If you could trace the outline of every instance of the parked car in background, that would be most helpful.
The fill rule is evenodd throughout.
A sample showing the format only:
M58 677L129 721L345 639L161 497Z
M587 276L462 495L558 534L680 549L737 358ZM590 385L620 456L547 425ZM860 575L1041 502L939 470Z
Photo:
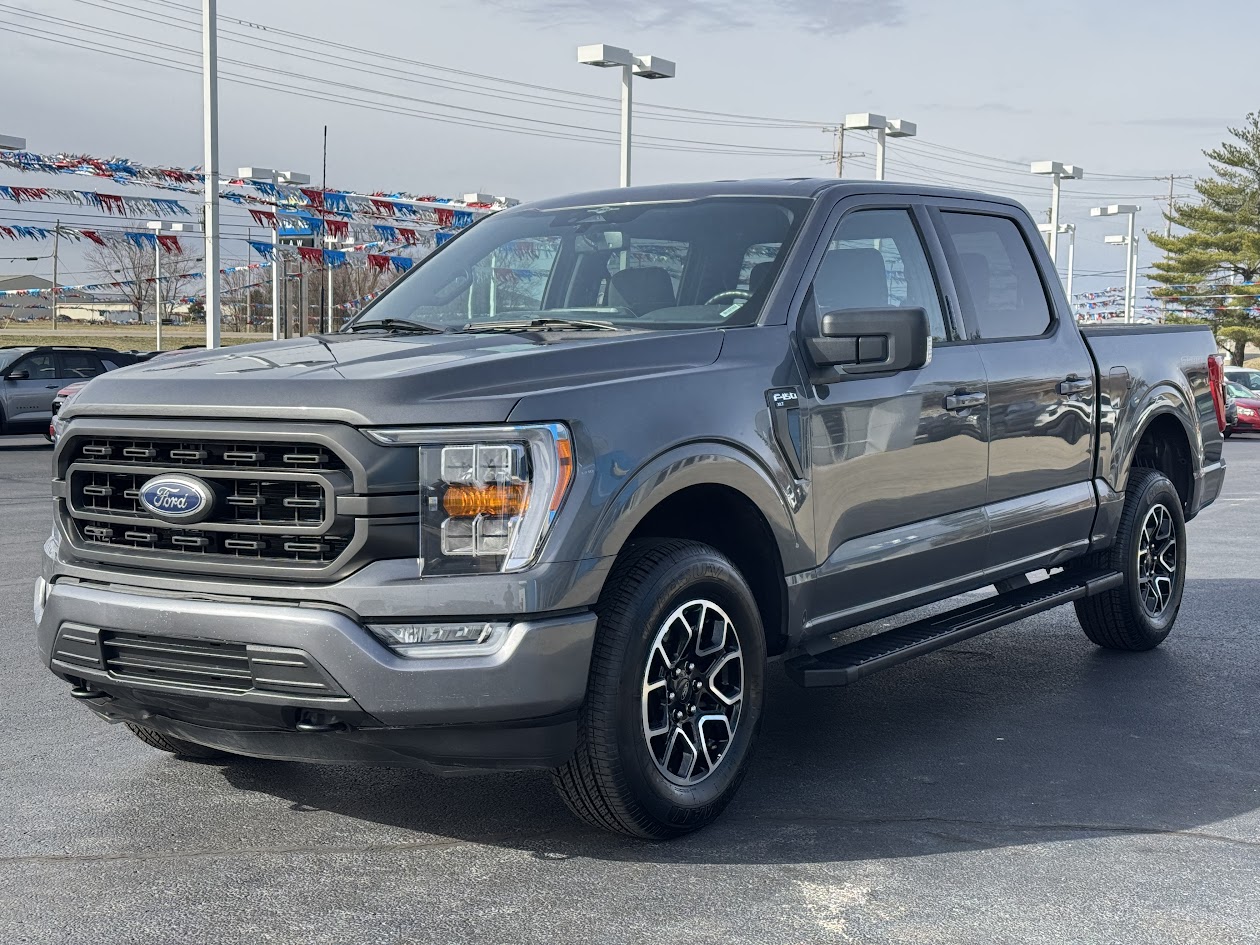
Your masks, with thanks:
M1236 401L1234 396L1226 386L1224 394L1225 404L1225 425L1222 431L1224 437L1229 438L1233 433L1236 427L1238 414Z
M1260 369L1236 366L1226 366L1224 370L1226 380L1247 389L1253 397L1260 396Z
M84 381L138 361L137 356L105 348L62 346L0 346L0 434L40 432L48 431L52 418L52 404L60 390L77 381Z
M1236 416L1232 426L1227 426L1225 436L1229 437L1236 433L1260 433L1260 394L1232 381L1226 381L1226 395L1232 398Z

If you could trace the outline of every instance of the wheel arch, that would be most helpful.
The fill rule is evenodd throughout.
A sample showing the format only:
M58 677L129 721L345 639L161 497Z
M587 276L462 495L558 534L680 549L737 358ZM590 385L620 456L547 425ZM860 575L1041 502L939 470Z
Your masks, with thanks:
M709 544L730 558L743 575L757 599L771 655L782 652L786 645L788 599L785 575L807 568L808 547L798 534L789 501L774 480L755 458L729 444L709 442L688 444L659 455L630 477L607 505L589 543L590 557L615 557L641 538L684 538Z
M1196 485L1200 476L1199 459L1202 451L1195 446L1200 443L1199 431L1188 422L1189 407L1179 393L1166 387L1144 410L1122 454L1117 491L1124 492L1132 469L1136 467L1157 469L1170 479L1177 491L1187 517L1191 517Z

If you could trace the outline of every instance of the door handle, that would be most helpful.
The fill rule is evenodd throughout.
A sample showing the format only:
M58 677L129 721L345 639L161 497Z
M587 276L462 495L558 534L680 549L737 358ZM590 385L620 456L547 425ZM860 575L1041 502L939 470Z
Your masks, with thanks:
M987 401L987 394L983 392L961 392L946 396L945 401L945 409L949 411L958 412L984 405Z
M46 389L54 390L59 389L60 385L46 385Z
M1081 379L1075 375L1071 375L1066 379L1059 383L1057 390L1062 395L1073 395L1083 393L1092 389L1093 385L1093 379Z

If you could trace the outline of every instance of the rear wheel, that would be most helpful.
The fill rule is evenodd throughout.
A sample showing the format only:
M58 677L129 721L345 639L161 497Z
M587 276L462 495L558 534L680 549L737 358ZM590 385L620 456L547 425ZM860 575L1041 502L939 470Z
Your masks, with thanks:
M207 746L175 737L128 721L125 726L139 739L152 747L184 758L204 760L232 757L229 753Z
M733 796L745 774L759 726L764 697L766 650L759 612L750 589L733 564L717 550L697 542L670 540L647 543L627 552L614 568L597 608L599 625L586 701L579 720L579 743L573 758L553 773L557 789L574 814L594 826L647 839L666 839L699 829L716 819Z
M1135 651L1152 649L1162 643L1173 627L1182 599L1186 569L1184 513L1179 495L1171 482L1158 470L1134 467L1129 476L1125 504L1113 547L1090 557L1089 566L1122 572L1126 581L1120 587L1077 602L1076 611L1083 630L1091 641L1104 648Z

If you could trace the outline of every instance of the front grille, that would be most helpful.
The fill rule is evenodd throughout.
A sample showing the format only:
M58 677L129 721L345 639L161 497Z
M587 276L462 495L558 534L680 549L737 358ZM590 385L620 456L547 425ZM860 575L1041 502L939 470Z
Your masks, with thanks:
M128 559L139 566L213 570L214 562L231 562L262 570L282 568L289 572L327 571L350 555L356 534L356 519L336 514L337 495L352 493L353 477L345 460L329 447L315 442L286 442L117 436L113 437L81 435L64 446L66 528L82 553L109 555L101 560ZM150 513L139 500L144 484L156 476L178 472L202 480L214 494L210 515L198 523L170 523Z
M157 465L167 469L245 469L301 471L344 472L348 467L336 454L318 444L280 444L221 440L207 442L166 439L91 438L77 443L71 461L83 461L116 465Z
M124 550L129 549L186 556L213 555L301 564L321 564L333 561L347 549L351 539L346 535L299 535L272 533L207 531L195 528L171 528L164 525L127 525L107 520L75 519L74 526L82 542Z
M230 479L215 479L212 475L204 477L221 487L216 499L217 513L213 518L214 522L293 527L318 526L323 523L327 507L325 492L320 483L306 480ZM154 473L89 467L75 469L71 476L71 493L76 499L75 509L85 514L101 517L121 516L156 521L140 502L140 489Z
M312 698L345 697L345 692L305 651L295 648L137 633L66 623L61 626L53 647L53 662L69 673L92 677L102 673L121 681L194 691L231 694L264 693Z

